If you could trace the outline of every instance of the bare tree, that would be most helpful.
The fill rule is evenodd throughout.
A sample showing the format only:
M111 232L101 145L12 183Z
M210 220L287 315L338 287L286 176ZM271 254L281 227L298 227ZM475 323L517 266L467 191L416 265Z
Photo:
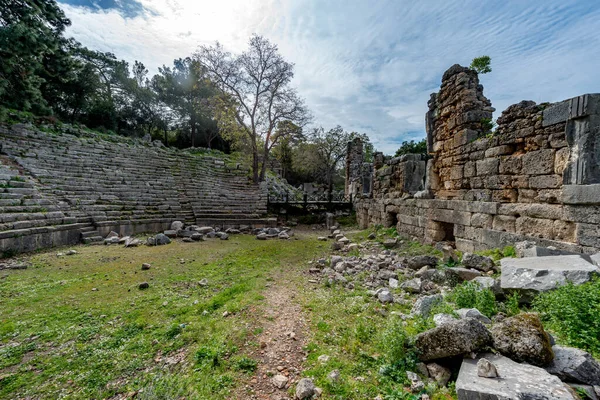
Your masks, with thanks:
M289 121L299 127L306 125L311 118L304 102L290 85L293 75L294 65L284 60L277 47L262 36L254 35L250 38L248 50L235 56L228 52L218 42L213 46L201 46L195 57L206 69L209 76L216 85L234 101L220 103L229 105L229 112L219 112L221 116L234 119L236 125L249 141L253 160L253 181L258 182L264 180L269 153L273 146L288 133L292 134L297 131L293 129L277 129L283 121ZM221 126L232 126L231 121L219 124ZM262 166L258 166L262 155Z

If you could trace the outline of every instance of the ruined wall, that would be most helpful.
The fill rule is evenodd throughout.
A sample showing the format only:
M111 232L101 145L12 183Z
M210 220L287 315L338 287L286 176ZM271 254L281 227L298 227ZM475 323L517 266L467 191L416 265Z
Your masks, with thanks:
M493 110L474 71L455 65L444 74L440 91L431 96L426 121L429 159L425 168L413 168L415 160L408 157L390 160L373 174L373 192L355 203L358 219L363 227L371 224L396 225L399 232L430 241L454 240L460 250L468 251L502 246L526 239L572 251L593 252L600 248L600 170L600 95L586 95L554 104L536 104L528 100L511 106L497 119L497 129L491 132L489 124ZM423 183L422 191L417 185Z
M181 220L191 224L231 225L248 224L264 224L261 215L266 213L266 191L249 182L246 172L227 157L217 157L170 149L117 136L103 137L88 133L66 134L51 134L29 129L21 124L10 127L0 125L0 254L33 250L38 248L97 240L112 230L125 234L165 230L173 220Z

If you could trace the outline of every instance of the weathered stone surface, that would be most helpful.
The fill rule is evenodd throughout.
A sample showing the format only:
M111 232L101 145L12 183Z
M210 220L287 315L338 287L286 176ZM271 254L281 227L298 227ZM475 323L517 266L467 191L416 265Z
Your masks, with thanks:
M439 385L443 387L447 384L451 376L451 371L447 368L440 365L436 363L431 363L426 365L427 371L430 377Z
M420 269L424 266L436 266L438 261L437 257L431 256L416 256L410 258L406 260L406 266L411 269L416 270Z
M498 378L499 376L496 366L491 362L485 358L481 358L477 363L477 374L479 377L490 378Z
M491 330L494 344L494 348L504 355L518 362L525 362L542 367L550 364L554 357L550 337L545 331L537 314L528 313L524 313L506 319L494 325Z
M599 272L598 267L585 260L583 257L576 255L569 255L565 256L556 256L532 257L517 259L513 258L505 258L501 260L501 286L504 291L518 291L522 296L523 301L528 301L535 294L553 289L568 282L571 282L577 285L588 281Z
M592 357L589 353L579 349L555 345L552 348L555 356L553 362L545 369L550 373L557 376L562 380L567 382L580 383L590 385L600 385L600 363Z
M492 321L487 317L481 313L478 309L474 308L462 308L457 310L456 311L456 312L462 319L467 318L473 318L485 324L490 324Z
M171 240L165 235L161 233L160 233L155 236L155 244L158 245L165 245L171 243Z
M463 254L462 263L465 267L475 269L480 271L487 272L494 268L494 261L490 257L469 253L468 252Z
M476 320L471 318L468 318L446 323L418 335L415 340L415 345L419 352L419 358L423 361L433 360L465 354L481 350L485 348L492 343L492 338L491 334L483 324Z
M443 296L435 294L437 295L433 295L425 296L418 298L413 306L411 313L417 315L424 316L428 316L432 308L443 300Z
M465 281L470 281L476 278L481 276L481 272L475 269L464 268L460 267L454 267L447 270L445 272L454 274L460 278L460 280Z
M176 231L180 230L184 228L184 223L181 221L173 221L171 224L170 230L172 230Z
M456 383L456 389L459 400L576 400L567 387L556 377L548 373L544 369L526 364L519 364L503 356L488 353L480 355L495 365L500 378L488 378L478 376L478 359L464 359Z
M308 378L301 378L296 387L295 395L297 400L303 400L311 398L315 393L316 388L312 380Z

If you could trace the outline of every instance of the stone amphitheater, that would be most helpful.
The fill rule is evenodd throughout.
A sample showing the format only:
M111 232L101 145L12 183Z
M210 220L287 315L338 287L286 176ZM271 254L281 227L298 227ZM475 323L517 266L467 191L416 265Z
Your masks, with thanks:
M266 190L248 180L246 169L227 156L214 156L167 148L122 137L102 135L80 132L53 134L22 125L0 126L1 151L0 159L0 252L8 255L47 247L101 241L111 230L123 235L166 230L175 219L190 224L233 227L243 224L258 226L270 225L274 222L265 218L267 203Z

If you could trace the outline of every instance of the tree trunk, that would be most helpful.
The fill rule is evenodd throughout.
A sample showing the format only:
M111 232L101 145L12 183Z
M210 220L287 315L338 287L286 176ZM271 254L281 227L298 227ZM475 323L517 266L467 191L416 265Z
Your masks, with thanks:
M268 157L269 152L268 141L266 141L263 152L263 162L261 167L260 178L260 182L264 181L267 167Z
M195 120L195 116L192 114L190 122L191 122L191 147L194 148L194 144L196 131Z

